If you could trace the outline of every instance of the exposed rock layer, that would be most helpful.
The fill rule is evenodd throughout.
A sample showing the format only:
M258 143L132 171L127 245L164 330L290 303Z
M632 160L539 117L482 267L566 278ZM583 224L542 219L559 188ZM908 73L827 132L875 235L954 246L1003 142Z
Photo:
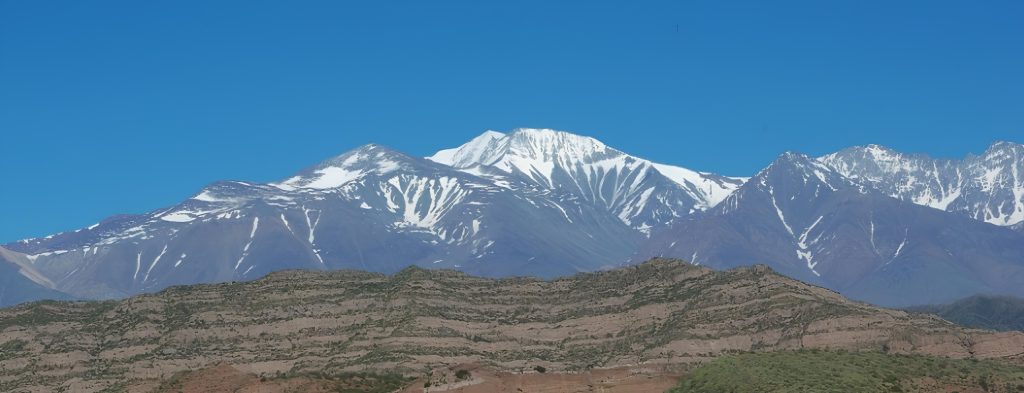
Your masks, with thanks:
M267 375L292 372L397 371L414 377L441 366L475 363L496 371L519 371L541 366L553 372L643 365L656 366L689 364L730 351L759 351L810 347L921 353L957 357L1008 357L1024 353L1024 333L990 333L961 328L935 317L879 308L848 300L831 291L783 277L762 266L716 272L677 261L657 260L632 267L550 281L522 278L496 280L469 276L463 273L410 268L392 276L352 271L326 272L291 271L273 274L255 282L178 287L121 301L67 303L43 302L0 311L0 390L52 390L62 387L75 391L95 391L121 383L132 384L166 378L179 371L227 363L245 372Z

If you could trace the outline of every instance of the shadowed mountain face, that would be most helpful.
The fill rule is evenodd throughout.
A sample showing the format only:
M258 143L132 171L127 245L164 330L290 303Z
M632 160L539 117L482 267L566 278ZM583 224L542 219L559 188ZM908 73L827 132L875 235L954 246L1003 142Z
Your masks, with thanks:
M641 364L686 365L728 352L812 348L889 351L959 357L998 358L1024 353L1024 334L968 330L932 316L878 308L846 299L833 292L783 277L762 266L718 272L678 261L658 260L626 268L548 281L520 278L498 280L469 276L463 273L409 268L391 276L355 271L325 272L295 271L276 273L254 282L177 287L120 301L63 303L44 302L0 310L0 348L17 348L0 358L0 390L51 390L60 385L77 392L99 391L116 384L148 384L187 369L196 370L223 363L257 374L316 372L331 375L352 371L397 372L419 377L427 370L473 363L498 371L514 371L543 366L549 373Z
M1002 331L1024 331L1024 299L1006 296L996 296L978 295L962 299L949 304L941 305L929 305L909 307L907 310L915 312L931 313L958 324L969 327Z
M39 275L23 262L19 263L11 260L17 260L17 255L0 247L0 307L5 307L33 300L44 299L66 300L72 297L53 289L53 284L43 277Z
M182 284L251 280L282 269L336 270L350 268L391 274L407 266L454 269L489 277L528 275L548 278L617 267L665 254L720 268L765 263L782 272L877 304L902 305L943 302L977 293L1021 294L1024 234L1018 217L1024 190L1020 185L1021 144L995 143L985 154L956 162L904 155L876 146L852 148L817 159L788 153L749 181L655 163L617 150L591 138L553 130L521 129L507 134L489 131L459 147L440 151L426 160L370 144L322 162L274 184L225 181L211 184L181 204L144 214L116 216L84 229L3 245L19 257L21 273L31 272L32 281L79 298L119 298ZM12 281L9 285L18 301L49 297L49 292L28 290Z
M787 275L834 289L850 297L878 304L900 306L947 301L980 292L1024 294L1024 237L1014 231L961 216L891 198L869 187L846 178L817 161L798 154L786 153L711 211L652 237L639 258L662 255L683 258L712 268L727 268L753 263L766 263Z

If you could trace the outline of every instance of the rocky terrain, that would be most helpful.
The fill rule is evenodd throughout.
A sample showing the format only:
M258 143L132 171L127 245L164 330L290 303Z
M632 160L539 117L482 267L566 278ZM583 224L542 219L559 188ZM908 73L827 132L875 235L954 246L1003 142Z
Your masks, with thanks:
M224 365L261 378L313 375L337 377L357 373L400 374L408 378L429 378L437 369L474 364L496 373L576 373L617 368L652 368L663 374L733 352L812 348L835 348L935 355L959 358L1010 358L1024 354L1024 334L968 330L932 316L879 308L848 300L834 292L780 276L763 265L718 272L674 260L655 260L637 266L547 281L529 278L487 279L452 271L409 268L390 276L356 271L319 272L299 271L277 272L257 281L176 287L119 301L89 302L41 302L0 310L0 391L152 391L181 373Z
M391 374L383 375L360 373L333 375L312 374L266 378L245 372L226 364L221 364L200 370L180 372L161 384L153 393L217 393L222 392L245 393L306 393L310 392L381 393L516 393L520 392L543 393L582 393L591 392L614 393L664 393L678 383L679 375L674 372L666 372L662 367L627 367L589 370L584 372L563 373L518 372L498 371L471 364L435 369L418 378L409 378Z

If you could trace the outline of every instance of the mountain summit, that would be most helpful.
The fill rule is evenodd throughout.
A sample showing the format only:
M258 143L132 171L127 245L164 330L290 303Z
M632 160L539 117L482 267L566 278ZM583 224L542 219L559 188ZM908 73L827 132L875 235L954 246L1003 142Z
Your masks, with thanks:
M506 135L489 130L461 147L439 151L428 159L466 171L493 178L514 178L531 185L599 206L618 217L624 223L645 233L669 223L676 219L713 207L746 180L699 172L679 167L656 163L626 154L592 138L549 129L518 129Z
M337 188L368 175L382 176L397 171L408 171L421 168L422 164L412 157L385 147L373 144L369 144L322 162L282 182L272 185L285 190L308 189L319 190Z
M819 160L843 175L871 186L892 197L937 209L958 213L980 220L1002 226L1011 226L1024 222L1024 145L1016 143L999 141L994 143L981 155L971 155L962 160L936 159L920 154L905 154L877 145L851 147L822 157Z

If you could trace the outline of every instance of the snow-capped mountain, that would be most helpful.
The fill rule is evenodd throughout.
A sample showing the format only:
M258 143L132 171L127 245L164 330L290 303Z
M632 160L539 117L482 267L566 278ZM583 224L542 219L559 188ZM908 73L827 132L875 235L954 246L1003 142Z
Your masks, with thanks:
M641 234L597 207L544 190L540 190L515 178L484 177L371 144L325 161L278 183L265 184L231 181L213 183L179 205L142 215L116 217L78 231L13 243L6 247L26 255L32 266L66 292L84 298L116 297L155 290L178 284L251 279L281 269L355 269L392 272L412 264L437 268L455 268L482 275L499 276L523 273L549 277L616 266L627 260Z
M891 306L939 303L981 292L1024 295L1024 235L959 215L895 199L846 177L818 161L800 154L785 153L707 214L682 223L653 237L636 260L643 260L652 256L673 256L715 268L727 268L755 263L768 264L784 274L833 289L853 298Z
M1014 226L1024 222L1024 145L1008 142L996 142L980 155L971 155L962 160L936 159L920 154L903 154L878 145L851 147L818 159L845 176L868 185L892 197L937 209L960 213L976 219L1002 226Z
M440 151L427 159L498 181L505 179L516 179L537 188L552 191L564 199L578 198L584 203L606 210L619 218L623 223L645 233L679 218L713 207L743 183L745 179L726 177L653 162L629 155L612 148L593 138L547 129L517 129L507 135L493 131L488 131L459 147Z
M228 180L210 184L179 204L144 214L114 216L87 228L8 244L0 248L0 281L0 305L37 298L111 298L159 290L172 285L254 279L279 269L357 269L391 273L410 265L457 269L484 276L534 275L547 278L614 267L656 256L672 256L719 268L765 262L788 275L841 291L848 296L887 305L936 302L981 292L1024 294L1024 227L1021 144L997 143L982 155L956 161L901 154L876 146L851 148L817 159L789 152L750 179L733 178L652 162L612 148L592 138L546 129L519 129L506 133L488 131L465 144L422 159L376 145L363 146L310 167L280 181L266 184Z

